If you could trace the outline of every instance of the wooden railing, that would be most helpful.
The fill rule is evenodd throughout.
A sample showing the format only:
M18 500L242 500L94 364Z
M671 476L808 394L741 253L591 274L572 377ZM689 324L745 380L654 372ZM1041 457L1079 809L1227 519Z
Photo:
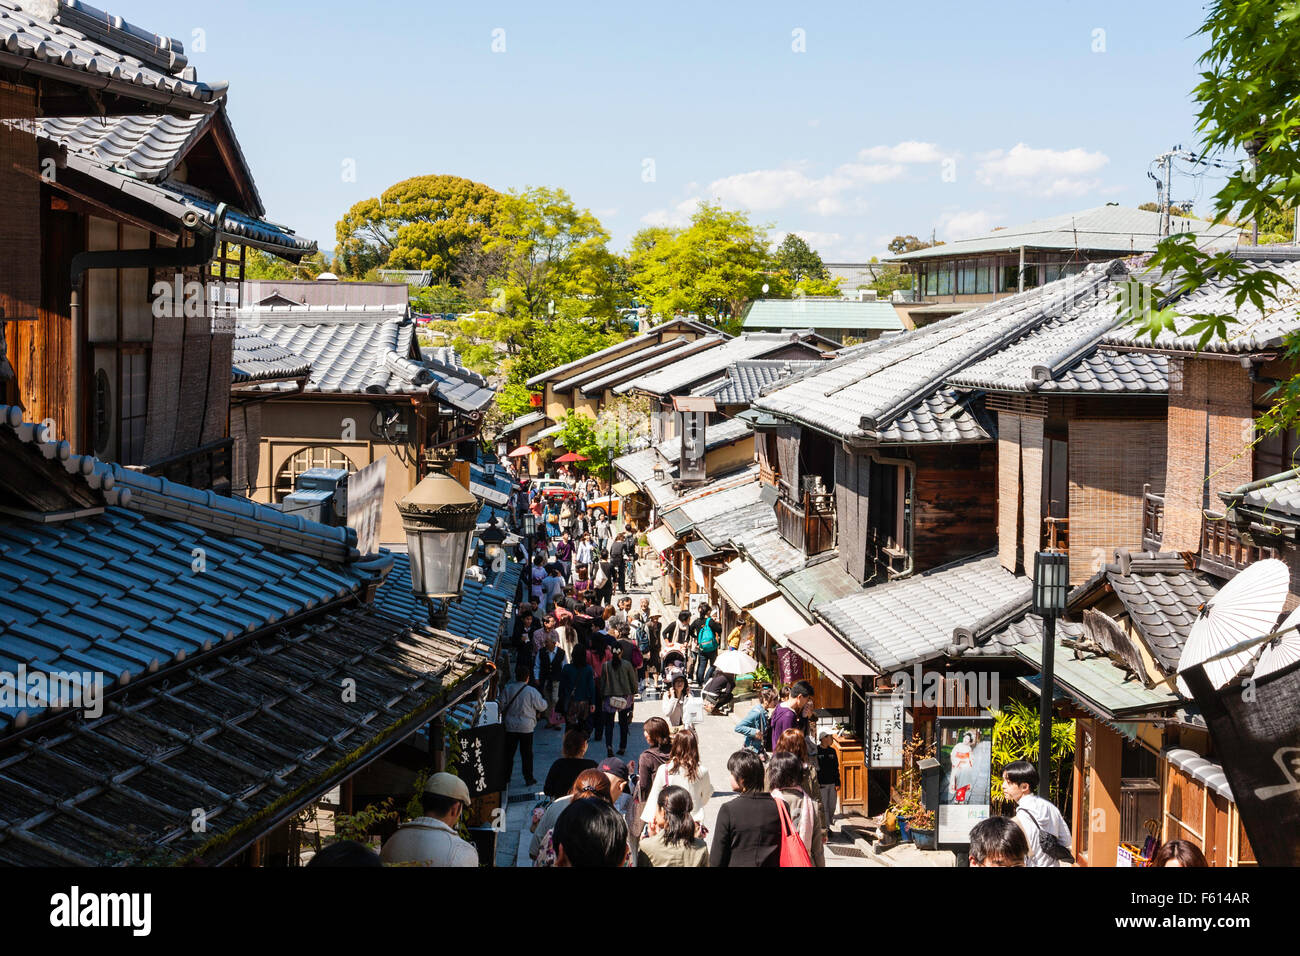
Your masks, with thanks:
M760 482L765 485L777 486L779 476L777 470L766 463L760 461Z
M810 556L835 548L835 522L834 495L830 493L804 495L802 507L783 496L775 502L778 532L793 546Z
M1203 513L1199 563L1201 568L1224 577L1232 577L1253 562L1277 556L1277 548L1247 543L1239 537L1235 522L1221 514L1207 511Z
M1149 490L1150 485L1144 486L1143 503L1142 546L1145 551L1156 552L1160 550L1163 540L1164 526L1164 496L1152 494Z
M146 474L203 490L212 490L222 494L230 494L232 474L233 439L228 437L152 463L143 469Z

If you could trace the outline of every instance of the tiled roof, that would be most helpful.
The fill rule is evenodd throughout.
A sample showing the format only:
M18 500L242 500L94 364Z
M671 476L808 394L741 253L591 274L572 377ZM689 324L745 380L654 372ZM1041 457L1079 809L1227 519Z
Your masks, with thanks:
M1014 657L1016 648L1022 644L1040 642L1042 638L1042 620L1036 615L1026 613L993 633L983 636L972 646L953 645L948 648L948 655L954 657ZM1083 637L1082 625L1058 619L1057 630L1073 638Z
M178 98L189 108L205 111L224 96L227 83L209 84L198 82L192 67L188 67L180 42L156 35L75 0L55 4L49 0L0 0L0 66L20 72L27 69L51 74L77 86L90 87L152 103L176 106Z
M1032 583L1023 576L1015 576L1003 568L995 555L971 558L918 575L868 587L858 593L818 606L816 614L881 673L905 667L943 654L952 641L954 629L984 617L1029 593Z
M697 522L694 529L696 534L716 548L721 548L741 535L774 529L776 525L776 517L772 505L760 501L755 503L729 511L708 520Z
M507 561L506 570L481 582L466 576L460 599L449 604L447 630L478 642L478 651L490 660L494 659L497 645L502 629L514 612L514 601L523 565L514 561ZM416 622L428 620L428 608L415 597L411 590L409 556L406 552L392 553L393 569L376 593L374 605L378 611L406 621Z
M1097 348L1103 336L1115 325L1115 305L1112 300L1117 282L1109 279L1090 289L1081 297L1046 303L1042 323L1011 344L976 363L963 367L945 380L957 387L1004 391L1043 391L1123 394L1168 392L1167 358Z
M513 420L502 428L498 435L504 436L511 434L527 426L544 420L546 416L543 411L535 411L520 416Z
M809 335L797 333L747 333L715 347L677 361L660 370L622 383L614 388L615 393L621 394L635 389L649 394L663 396L685 393L692 386L706 379L716 376L735 361L759 358L789 347L794 343L807 341Z
M1207 787L1214 790L1230 802L1236 802L1221 764L1212 761L1189 749L1183 748L1166 748L1161 755L1170 763Z
M1124 255L1153 250L1162 236L1160 213L1111 205L1106 205L1085 210L1048 217L1020 225L998 229L981 236L957 240L893 257L889 261L911 261L959 256L998 251L1012 251L1020 248L1101 251ZM1172 233L1193 232L1198 236L1198 246L1207 243L1234 245L1241 228L1234 226L1215 226L1208 222L1174 216L1171 225Z
M1293 524L1300 520L1300 468L1294 468L1239 487L1220 496L1229 507L1262 523L1278 523Z
M687 329L706 334L719 334L716 329L692 320L674 319L655 326L643 333L587 355L568 363L549 369L534 376L524 383L529 387L540 385L552 379L558 380L574 370L590 363L595 359L622 354L630 350L634 350L656 339L663 331L676 328Z
M300 356L266 338L256 335L245 329L236 327L232 355L232 382L238 384L243 383L301 377L310 374L311 364Z
M67 166L154 208L191 229L199 225L205 228L216 228L217 214L223 203L194 187L172 180L157 183L149 182L101 165L93 160L75 153L69 153ZM316 242L299 236L286 227L254 216L227 205L221 213L221 231L246 245L273 252L277 255L296 261L316 251Z
M1279 304L1269 304L1266 315L1248 302L1238 307L1232 299L1227 282L1211 280L1201 289L1175 300L1170 308L1180 316L1175 321L1175 329L1162 331L1154 341L1133 325L1122 326L1107 333L1103 341L1109 344L1184 352L1201 351L1199 335L1185 333L1195 314L1228 314L1236 317L1237 321L1227 326L1228 338L1214 337L1203 347L1203 351L1233 354L1245 354L1275 350L1282 346L1287 335L1300 329L1300 260L1256 258L1252 250L1243 249L1238 257L1247 259L1250 271L1267 270L1277 273L1294 286L1290 288L1284 283L1279 288Z
M486 661L461 637L352 608L189 665L168 681L155 681L107 703L101 719L62 722L54 733L17 742L0 752L0 865L73 866L177 863L197 854L207 866L227 863L265 833L266 826L297 811L459 701L474 694L491 673ZM354 699L340 693L340 675L354 676ZM193 826L200 813L205 827Z
M996 432L996 427L980 402L964 401L968 398L954 389L942 389L926 397L878 431L880 444L892 444L930 441L951 443L989 441Z
M552 384L552 389L558 393L599 379L603 380L607 377L617 379L620 374L635 375L634 368L642 368L645 364L657 359L668 361L666 355L689 345L691 340L679 336L660 342L650 341L636 351L620 353L595 366L578 372Z
M753 433L753 427L750 423L734 418L715 424L706 425L706 452L739 440ZM677 463L680 457L681 438L678 436L659 443L654 449L662 459L669 463Z
M749 481L737 486L707 493L690 499L681 505L681 510L688 515L693 524L697 525L718 517L758 503L760 494L759 482Z
M803 552L789 544L776 530L760 528L743 532L733 538L734 543L743 548L749 561L757 567L772 580L779 580L784 576L803 567L806 561Z
M401 308L355 307L271 306L240 310L240 326L246 331L264 337L305 358L313 367L306 391L339 394L429 394L462 411L477 411L488 404L495 394L482 377L458 365L413 359L414 325Z
M812 328L851 331L901 331L904 327L896 311L888 301L862 301L808 297L788 299L759 299L750 305L744 317L743 328L747 331Z
M727 341L727 337L716 334L704 335L692 341L674 340L682 343L669 349L649 351L638 353L639 360L635 364L623 367L613 372L605 372L597 378L585 380L581 386L581 391L587 395L599 394L609 387L621 392L620 385L649 374L693 355L719 347Z
M107 167L116 168L142 179L158 181L168 178L192 145L201 137L213 115L200 113L185 117L163 114L151 116L77 117L54 117L37 120L39 134Z
M1079 274L918 329L873 342L772 389L754 402L755 409L773 413L844 440L884 440L884 434L906 413L914 416L910 426L901 423L888 440L959 440L988 430L975 419L964 425L943 415L953 402L952 396L940 397L938 407L931 399L944 382L966 367L1010 345L1042 322L1046 311L1059 302L1089 294L1093 287L1106 283L1106 267L1092 265Z
M812 610L824 604L863 591L860 583L845 571L837 554L831 557L781 578L779 585L790 601L807 610Z
M1139 679L1131 677L1106 654L1095 654L1065 646L1062 641L1082 637L1082 624L1063 628L1058 621L1054 655L1054 681L1071 697L1091 712L1107 720L1175 709L1183 704L1182 700L1164 684L1148 689ZM1037 669L1042 667L1042 639L1017 645L1014 650L1016 655Z
M11 456L10 467L61 470L97 493L104 506L64 520L40 521L18 516L0 517L0 668L104 671L110 681L125 681L351 594L386 573L390 562L383 557L359 561L352 530L311 523L264 505L190 488L86 456L71 455L66 442L44 442L44 428L23 422L17 407L0 409L0 454ZM0 728L18 715L13 710L0 714ZM41 453L23 463L24 445Z
M661 460L656 450L652 448L619 457L613 460L613 466L639 485L643 485L652 479L655 467Z
M1218 587L1206 576L1187 569L1181 557L1175 553L1124 553L1118 556L1118 562L1107 564L1102 572L1129 614L1130 619L1157 662L1167 674L1175 671L1184 645L1201 607L1217 593Z
M713 397L718 405L747 405L753 402L764 388L791 376L822 365L824 360L750 360L731 364L726 371L726 377L696 388L692 394Z

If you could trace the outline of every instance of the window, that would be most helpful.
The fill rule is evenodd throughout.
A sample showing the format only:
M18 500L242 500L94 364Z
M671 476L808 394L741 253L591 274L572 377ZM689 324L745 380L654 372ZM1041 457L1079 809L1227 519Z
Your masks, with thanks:
M942 295L947 295L952 294L954 273L951 267L944 267L938 273L938 285L937 294Z
M119 393L121 397L119 445L119 461L126 465L144 465L145 434L146 430L148 389L147 355L142 349L120 352L121 383Z
M312 468L344 469L349 472L355 470L350 460L341 452L330 446L312 446L300 450L290 457L281 468L276 477L274 491L276 503L280 502L295 490L296 480L300 475Z
M990 258L979 259L976 271L976 278L975 293L985 294L993 291L994 260Z

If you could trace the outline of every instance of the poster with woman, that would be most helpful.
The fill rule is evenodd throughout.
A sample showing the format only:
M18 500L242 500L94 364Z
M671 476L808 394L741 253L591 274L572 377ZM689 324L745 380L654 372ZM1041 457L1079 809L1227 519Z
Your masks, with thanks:
M952 717L937 720L938 754L941 772L937 821L937 841L941 846L960 847L968 844L970 828L990 815L992 718Z

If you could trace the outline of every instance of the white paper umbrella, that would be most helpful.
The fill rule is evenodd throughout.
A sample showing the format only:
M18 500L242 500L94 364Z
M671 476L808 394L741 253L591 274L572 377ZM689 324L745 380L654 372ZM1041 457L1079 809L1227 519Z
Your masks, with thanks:
M733 675L751 673L757 666L757 662L754 658L740 650L732 649L720 653L714 663L715 669L723 673Z
M1179 661L1179 673L1237 644L1272 632L1287 595L1289 575L1286 565L1280 560L1268 559L1253 563L1235 577L1207 602L1193 626ZM1204 665L1207 677L1216 690L1228 683L1257 652L1257 646ZM1189 699L1193 696L1181 677L1178 681L1179 691Z
M1300 630L1293 630L1280 636L1275 644L1267 644L1255 667L1253 676L1257 679L1275 671L1280 670L1300 660ZM1300 624L1300 607L1296 607L1277 629L1283 631Z

